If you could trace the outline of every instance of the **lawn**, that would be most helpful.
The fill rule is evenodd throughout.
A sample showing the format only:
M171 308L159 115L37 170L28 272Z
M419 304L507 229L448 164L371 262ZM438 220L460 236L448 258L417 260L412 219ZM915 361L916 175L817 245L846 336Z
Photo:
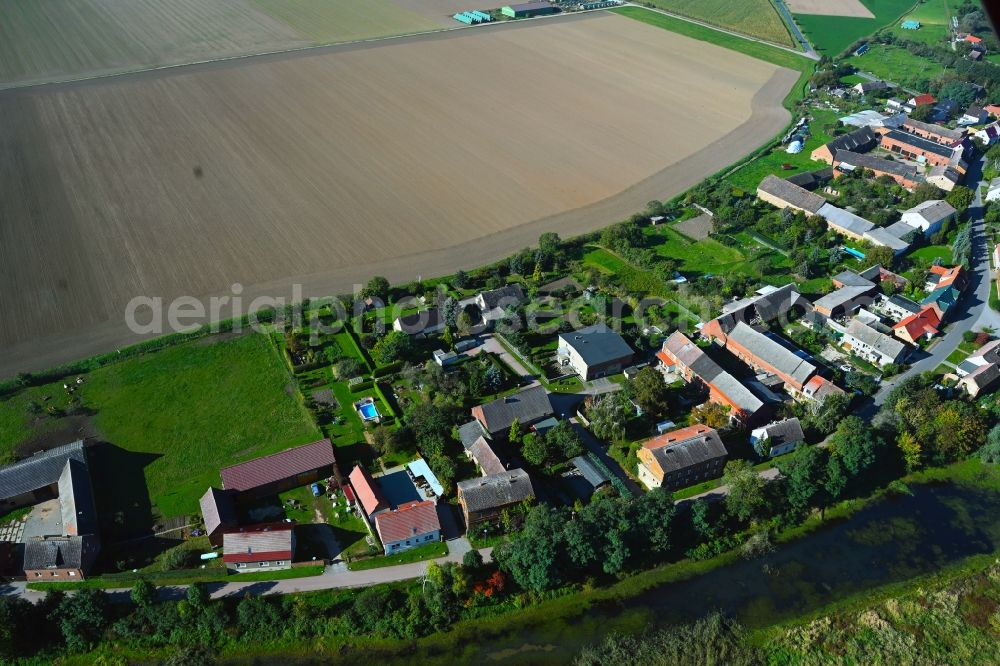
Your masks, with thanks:
M448 548L445 543L438 541L414 547L398 554L375 557L351 562L348 566L349 570L354 571L366 570L417 562L447 556Z
M868 72L878 77L907 87L920 88L923 82L936 76L943 71L943 67L932 60L914 55L904 48L892 45L875 44L863 55L849 58L847 62L861 70Z
M666 295L665 286L661 280L649 271L634 266L603 248L591 249L584 255L583 260L585 265L593 266L606 273L615 275L619 283L630 292L636 295L644 294L661 296Z
M295 384L279 354L265 335L250 334L231 339L207 338L106 366L88 374L71 399L80 401L71 414L62 382L28 390L0 404L0 424L19 423L12 436L5 434L0 455L9 454L19 441L47 432L75 427L91 427L111 446L102 446L94 464L105 465L98 476L111 482L115 503L146 503L146 498L132 496L138 486L132 476L144 475L148 499L163 518L198 513L198 499L209 485L219 485L219 468L320 438L320 432L297 397ZM42 401L58 411L40 416L31 417L32 400ZM73 440L71 431L60 443Z
M795 14L794 19L800 28L819 53L833 57L841 53L858 40L873 34L879 29L894 23L915 4L914 0L861 0L863 4L874 14L875 18L866 18Z
M960 349L957 349L947 356L946 361L954 365L958 365L968 357L968 353Z
M908 255L911 260L924 260L930 263L937 258L941 258L943 265L951 265L953 262L953 254L950 246L946 245L930 245L918 249L912 252Z
M788 30L773 4L768 0L742 0L735 2L728 0L649 0L650 4L664 10L785 46L792 47L796 46Z
M749 162L728 176L727 180L737 187L752 193L764 177L771 174L777 174L783 178L799 173L812 171L828 166L820 162L813 161L810 156L812 151L830 141L833 137L830 131L838 124L838 118L846 114L835 112L829 109L813 108L808 111L810 117L809 126L810 133L801 152L794 154L787 154L785 145L781 145ZM794 169L786 170L781 167L786 164L792 165Z
M798 71L811 70L813 62L803 56L759 42L752 41L680 19L638 7L620 7L611 11L688 37L740 52L749 56ZM739 3L729 3L735 6Z

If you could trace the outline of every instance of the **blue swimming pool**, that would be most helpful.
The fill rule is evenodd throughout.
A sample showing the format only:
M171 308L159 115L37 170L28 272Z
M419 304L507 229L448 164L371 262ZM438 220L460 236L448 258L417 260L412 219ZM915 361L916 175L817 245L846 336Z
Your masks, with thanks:
M359 411L365 421L374 420L378 419L380 415L374 403L366 403L359 406Z

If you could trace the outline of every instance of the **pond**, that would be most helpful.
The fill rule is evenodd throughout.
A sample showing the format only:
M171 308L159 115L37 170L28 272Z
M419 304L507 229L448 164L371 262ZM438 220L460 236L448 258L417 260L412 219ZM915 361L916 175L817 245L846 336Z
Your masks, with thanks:
M513 616L508 624L492 623L488 630L465 627L452 633L454 640L425 646L424 641L409 644L396 657L380 654L381 663L561 664L570 662L581 647L598 641L611 631L636 632L650 624L660 626L692 620L716 610L735 617L748 626L762 626L796 617L868 589L940 570L967 557L1000 550L1000 515L996 514L1000 493L951 484L914 485L912 495L882 501L844 522L803 537L758 560L738 562L686 581L664 584L624 601L594 604L577 617L553 617L548 621L526 625ZM342 654L350 662L347 649Z

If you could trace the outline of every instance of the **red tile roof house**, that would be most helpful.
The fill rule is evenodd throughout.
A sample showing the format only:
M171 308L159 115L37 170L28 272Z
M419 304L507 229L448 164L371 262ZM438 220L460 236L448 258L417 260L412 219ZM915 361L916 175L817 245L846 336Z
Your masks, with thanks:
M285 523L274 523L249 526L224 534L223 543L223 560L227 568L238 573L277 569L291 569L295 547L295 537L292 525Z
M704 351L680 331L675 331L664 343L657 356L665 368L671 369L679 374L689 383L708 388L709 401L729 407L731 420L744 425L766 418L768 411L763 401L734 376L727 372L707 355Z
M394 511L380 513L375 516L375 528L383 545L385 554L389 555L407 550L428 543L441 540L441 527L435 502L429 501L415 502L414 501L400 506Z
M390 505L383 495L380 488L368 472L360 466L356 466L349 476L349 480L354 493L359 510L366 520L371 520L376 514L389 510Z
M923 337L930 338L939 333L941 322L936 310L929 306L924 308L919 312L911 315L898 322L893 328L894 334L901 339L912 344L916 344L918 339Z
M223 468L220 472L225 490L232 491L251 497L261 497L304 485L335 474L335 458L330 440L325 439Z

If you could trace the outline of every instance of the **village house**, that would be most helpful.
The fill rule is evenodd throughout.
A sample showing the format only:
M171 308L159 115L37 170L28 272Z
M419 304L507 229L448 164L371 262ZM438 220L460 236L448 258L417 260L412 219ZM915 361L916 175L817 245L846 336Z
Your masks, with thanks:
M425 336L442 332L446 327L445 319L439 308L436 307L396 318L393 323L393 329L413 336Z
M924 122L909 118L903 123L902 130L906 133L913 134L919 137L947 146L953 146L959 143L965 138L966 134L963 130L951 129L945 127L937 124Z
M976 131L972 136L987 146L991 146L1000 140L1000 123L994 122Z
M637 453L639 461L638 470L639 480L649 489L661 487L671 490L683 488L720 475L728 453L717 431L701 423L659 435L644 442Z
M879 302L877 307L881 312L894 321L900 321L908 317L921 311L921 306L914 301L898 294L890 296L884 296Z
M920 229L927 238L938 232L946 222L954 222L957 216L957 210L944 200L927 200L903 212L900 221Z
M767 425L753 430L750 437L750 443L758 454L763 457L774 457L788 453L796 449L806 439L799 418L790 418L780 421L771 423Z
M457 497L463 512L467 530L479 524L495 520L499 517L503 509L534 500L535 494L529 475L522 469L518 468L478 478L462 481L457 484Z
M238 493L240 498L262 497L305 485L330 476L336 463L330 439L324 439L312 443L287 449L283 451L254 459L224 468L220 472L224 489Z
M634 356L634 352L619 334L603 323L575 331L559 334L558 339L557 356L563 365L568 365L585 381L619 373L630 364Z
M724 370L699 347L680 331L675 331L663 344L657 355L664 371L677 373L689 383L707 389L710 401L728 407L731 420L741 424L747 424L757 420L765 407L765 403L742 382Z
M916 312L903 318L893 326L893 333L902 340L911 344L916 344L920 338L928 339L938 334L941 326L941 321L936 310L931 307L925 307Z
M966 358L959 366L959 373L965 375L958 381L958 386L974 398L985 392L992 390L1000 383L1000 339L989 342Z
M845 150L860 153L864 153L874 149L879 143L879 134L866 126L835 138L829 142L815 149L811 154L811 159L821 161L833 166L836 153L840 150Z
M483 323L490 324L504 318L507 308L515 307L527 301L523 288L518 284L511 284L497 289L480 292L475 299L475 303L479 309Z
M888 89L888 85L885 81L879 80L874 81L866 81L860 82L852 86L852 91L858 94L866 94L873 91Z
M816 367L768 334L757 330L741 321L730 327L722 317L708 323L703 327L702 334L726 348L738 358L756 371L774 375L781 379L786 390L794 396L801 395L805 384L816 372Z
M887 111L891 112L887 115L871 109L859 111L839 118L838 121L846 126L859 127L866 127L875 129L884 128L899 128L906 119L906 115L899 110L893 109L892 104L893 100L889 100L887 104Z
M382 513L375 516L375 527L386 555L398 553L425 544L441 540L441 528L436 505L433 501L414 501L400 506L394 511Z
M286 523L270 523L242 527L224 534L223 539L223 561L228 569L237 573L244 573L257 571L291 569L296 543L293 525Z
M358 511L366 520L371 521L377 514L389 510L391 506L382 493L381 489L368 472L358 464L349 475L349 479Z
M238 527L238 515L236 509L234 493L210 487L200 499L200 506L206 534L211 544L215 547L222 546L224 533Z
M907 102L905 110L909 114L919 106L932 105L936 103L936 98L930 94L921 94L910 98Z
M865 238L865 234L874 229L875 225L871 222L855 214L827 203L820 209L819 213L827 222L829 228L838 233L848 238L857 240Z
M902 187L911 190L924 180L919 174L916 167L894 160L890 160L871 155L862 154L841 150L836 154L834 166L836 178L840 173L850 172L856 169L863 169L872 171L875 177L888 175Z
M983 108L974 104L969 106L967 110L956 121L958 125L963 126L979 125L987 122L989 115Z
M494 439L506 439L512 424L517 421L522 429L555 415L546 389L541 386L535 386L472 408L472 416L481 424L483 431Z
M851 314L859 308L866 307L874 302L878 286L870 282L866 285L859 285L845 286L825 295L813 302L813 310L829 318L837 318L846 316Z
M479 436L465 451L467 456L476 463L482 476L487 476L496 474L500 474L506 471L506 467L498 456L488 440L483 436Z
M925 181L947 192L951 191L962 181L964 174L956 168L951 166L934 166L928 171Z
M967 284L967 276L962 266L947 267L939 265L932 265L929 269L927 280L924 286L924 290L929 292L946 287L953 287L963 292Z
M16 509L49 500L57 497L59 479L69 459L87 463L84 441L80 440L75 442L40 452L7 466L0 467L0 512L7 513Z
M921 134L905 132L898 130L891 130L882 136L880 144L881 148L907 159L936 166L952 166L963 172L965 168L962 162L964 148L960 145L947 145L925 137Z
M905 343L889 335L884 334L875 328L857 319L853 319L848 326L842 341L843 347L859 357L880 366L901 363L909 353L909 349Z
M611 484L611 480L588 456L582 455L571 459L570 462L576 471L589 485L592 492L595 492Z
M757 190L757 198L781 209L791 208L809 215L817 214L822 206L827 203L826 199L819 195L806 190L774 175L768 175L759 184Z

